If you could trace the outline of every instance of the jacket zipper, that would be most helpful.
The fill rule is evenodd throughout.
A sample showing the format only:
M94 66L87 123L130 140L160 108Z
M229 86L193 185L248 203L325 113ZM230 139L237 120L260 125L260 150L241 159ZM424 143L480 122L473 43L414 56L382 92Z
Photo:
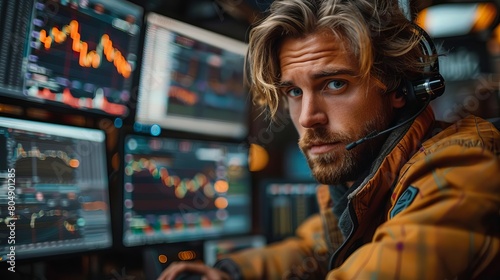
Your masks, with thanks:
M330 258L329 266L329 270L336 268L335 263L337 260L341 251L342 251L346 248L348 243L350 243L352 237L358 226L357 221L355 224L353 215L354 211L351 200L349 200L348 203L347 207L350 221L352 226L348 236L339 248L334 252Z

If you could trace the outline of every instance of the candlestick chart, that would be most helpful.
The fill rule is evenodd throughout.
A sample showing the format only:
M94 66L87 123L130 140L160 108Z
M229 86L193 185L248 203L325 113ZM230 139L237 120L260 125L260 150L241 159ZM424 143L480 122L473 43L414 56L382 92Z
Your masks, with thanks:
M227 233L247 230L249 225L249 176L246 170L245 154L236 152L236 145L222 144L218 143L214 145L209 142L193 140L155 139L150 142L144 137L135 136L128 139L129 147L124 159L124 243L130 246L151 243L172 242L214 237Z

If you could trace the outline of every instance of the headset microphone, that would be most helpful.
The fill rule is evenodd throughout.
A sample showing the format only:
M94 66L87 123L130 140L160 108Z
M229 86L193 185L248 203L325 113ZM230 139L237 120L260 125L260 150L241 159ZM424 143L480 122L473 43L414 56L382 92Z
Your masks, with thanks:
M363 138L346 145L346 150L350 150L362 143L366 141L374 138L394 130L402 126L415 119L423 112L430 102L432 100L441 95L444 91L445 87L444 78L439 74L432 75L433 76L413 82L407 82L407 84L399 89L399 91L406 95L408 102L424 104L416 114L403 122L397 125L380 132L373 131Z
M372 139L389 132L394 130L412 121L418 117L425 109L430 102L430 97L426 102L425 106L424 106L414 115L408 119L403 122L399 124L389 128L381 132L373 131L363 138L360 139L347 145L346 146L346 150L350 150L362 143L368 140Z
M430 102L432 100L441 95L444 91L445 86L444 79L440 74L436 74L426 79L419 80L416 82L410 83L400 88L400 92L401 92L407 96L407 101L414 103L424 103L421 109L414 115L408 119L401 123L395 126L389 128L381 132L373 131L363 138L360 139L347 145L346 146L346 150L350 150L362 143L366 141L374 138L394 130L402 126L415 119L423 112Z
M350 150L364 142L394 130L416 119L425 109L429 105L430 101L442 95L445 89L445 83L444 79L439 72L439 65L437 57L434 63L429 70L430 75L425 75L419 79L413 81L403 80L397 90L399 95L405 95L408 104L417 104L422 107L416 114L403 122L397 125L380 132L374 131L370 133L365 137L346 145L346 150ZM433 56L437 54L436 50L431 38L424 30L417 25L415 25L416 30L423 36L420 42L424 55Z

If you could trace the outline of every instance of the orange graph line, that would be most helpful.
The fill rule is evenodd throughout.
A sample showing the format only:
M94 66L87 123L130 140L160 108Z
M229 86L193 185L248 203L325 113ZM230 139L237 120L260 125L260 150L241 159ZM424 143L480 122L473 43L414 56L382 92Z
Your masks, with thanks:
M68 36L72 39L72 50L80 53L79 58L79 66L97 68L101 65L101 60L104 55L108 61L114 64L119 74L126 78L129 78L132 71L132 67L121 53L120 51L113 47L113 43L108 34L103 34L100 41L95 50L88 50L88 44L85 42L80 40L79 25L78 21L73 20L67 25L63 26L62 30L60 30L56 27L52 27L49 35L45 29L40 30L39 41L44 44L45 49L49 50L53 42L61 44L67 40Z
M30 150L26 151L22 145L22 144L18 143L16 150L16 158L19 159L19 158L34 157L44 160L48 157L54 158L58 158L62 160L69 166L73 168L78 168L80 163L78 159L72 158L64 151L48 150L42 152L36 147L34 147Z

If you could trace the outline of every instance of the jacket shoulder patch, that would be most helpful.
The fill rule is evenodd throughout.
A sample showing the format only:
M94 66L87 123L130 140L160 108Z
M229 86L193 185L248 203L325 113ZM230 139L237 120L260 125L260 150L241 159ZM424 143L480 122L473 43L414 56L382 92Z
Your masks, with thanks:
M401 195L396 202L395 205L390 213L390 217L391 219L396 215L405 209L411 204L418 193L419 190L415 187L411 186L409 186Z

